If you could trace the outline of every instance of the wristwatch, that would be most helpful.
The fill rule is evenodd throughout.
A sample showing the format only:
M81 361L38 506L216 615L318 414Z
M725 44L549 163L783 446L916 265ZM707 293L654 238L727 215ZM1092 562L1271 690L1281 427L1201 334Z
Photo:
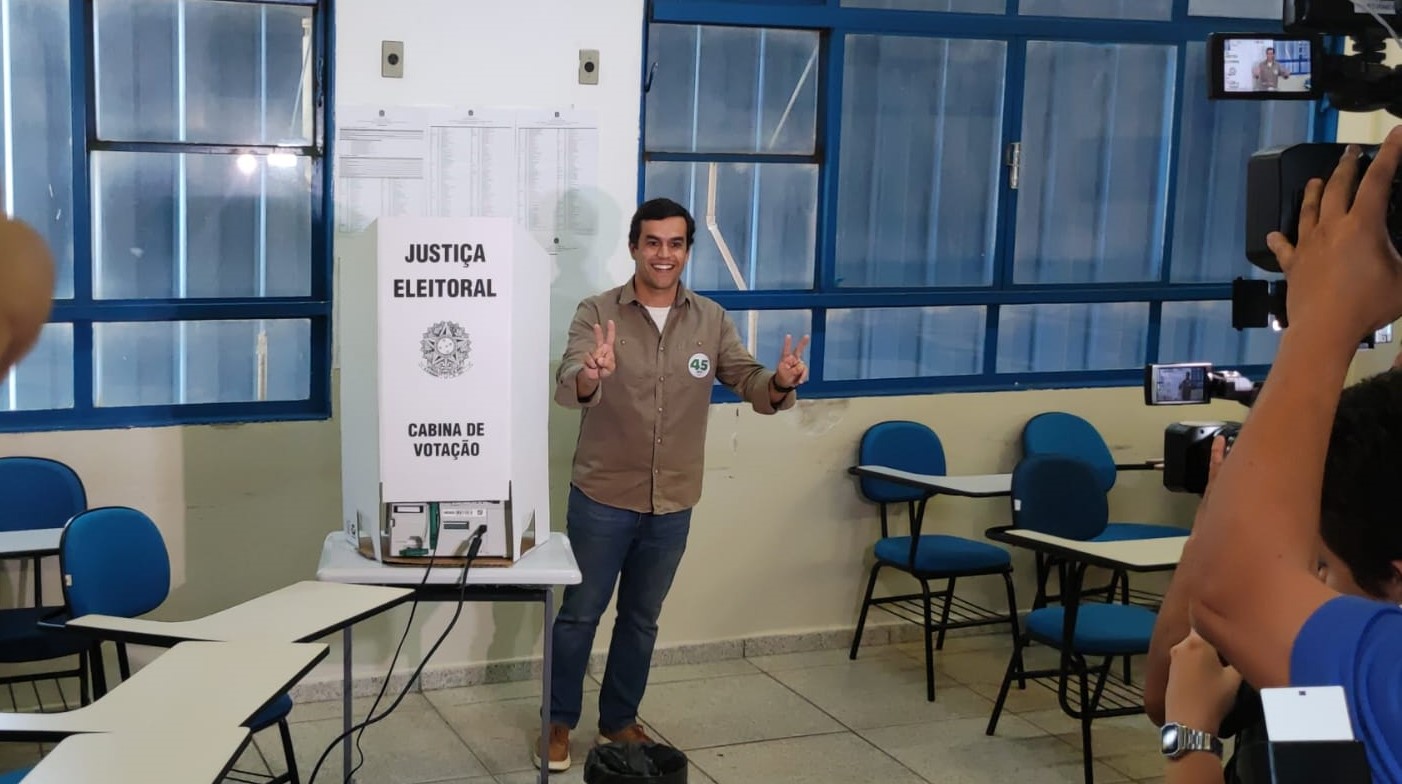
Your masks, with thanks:
M797 387L785 387L780 385L777 381L777 376L771 378L770 384L775 391L786 395L789 393L794 391Z
M1168 723L1161 728L1161 753L1169 759L1177 759L1190 752L1201 751L1211 752L1220 758L1223 754L1223 742L1211 733L1193 729L1178 723Z

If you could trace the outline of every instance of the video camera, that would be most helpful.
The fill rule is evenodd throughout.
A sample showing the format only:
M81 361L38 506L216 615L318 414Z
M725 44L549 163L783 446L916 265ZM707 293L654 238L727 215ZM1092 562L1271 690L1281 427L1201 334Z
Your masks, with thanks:
M1332 109L1349 112L1385 111L1402 118L1402 69L1383 65L1386 41L1402 28L1402 0L1284 0L1283 32L1215 34L1209 38L1209 97L1218 100L1326 100ZM1248 164L1246 235L1246 258L1266 272L1280 273L1279 264L1266 245L1267 234L1278 230L1293 242L1298 240L1299 213L1305 187L1311 178L1327 179L1336 167L1346 145L1332 143L1305 143L1257 151ZM1258 316L1233 320L1248 326L1284 326L1289 322L1284 311L1285 282L1247 281L1233 301L1251 302ZM1402 211L1398 204L1402 189L1395 187L1388 214L1388 228L1395 244L1402 248ZM1366 170L1378 148L1363 147L1359 169ZM1330 39L1352 39L1352 53L1342 54L1343 45ZM1267 310L1268 319L1259 318L1260 310Z
M1386 41L1402 29L1402 0L1284 0L1282 32L1213 34L1209 39L1209 98L1216 100L1326 100L1334 110L1353 112L1384 110L1402 118L1402 69L1384 65ZM1282 272L1265 240L1277 230L1296 243L1305 187L1312 178L1329 179L1346 147L1336 143L1304 143L1258 151L1250 158L1247 171L1246 259L1269 274ZM1210 363L1146 365L1144 380L1146 405L1196 405L1227 398L1251 407L1261 387L1233 371L1215 371ZM1178 422L1166 427L1164 445L1164 486L1171 491L1201 494L1206 489L1213 438L1223 434L1230 446L1241 426L1236 422ZM1286 281L1236 278L1232 291L1232 326L1238 330L1267 327L1279 330L1288 326ZM1402 175L1395 182L1386 220L1394 245L1402 249ZM1364 147L1359 160L1360 178L1372 161L1378 147ZM1361 339L1364 348L1392 338L1388 329ZM1345 55L1338 40L1352 39L1352 52Z
M1207 404L1216 399L1234 400L1248 407L1253 404L1262 386L1234 371L1215 371L1211 363L1147 364L1144 374L1145 403L1150 406ZM1170 491L1202 494L1206 488L1209 472L1212 442L1217 435L1226 436L1228 449L1242 426L1239 422L1180 422L1169 425L1165 430L1163 456L1164 487Z

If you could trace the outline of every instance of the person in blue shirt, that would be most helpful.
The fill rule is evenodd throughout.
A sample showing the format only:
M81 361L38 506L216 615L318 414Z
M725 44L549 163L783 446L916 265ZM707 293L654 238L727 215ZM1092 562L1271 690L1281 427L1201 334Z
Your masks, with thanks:
M1322 489L1317 567L1319 579L1341 594L1365 597L1395 605L1402 604L1402 583L1392 565L1402 554L1402 528L1397 523L1397 499L1393 483L1402 473L1402 411L1402 355L1399 351L1390 370L1344 389L1336 410L1326 458ZM1198 658L1198 649L1213 650L1189 629L1188 598L1182 579L1172 579L1158 616L1149 654L1144 693L1146 713L1153 724L1183 723L1165 708L1171 688L1170 651L1176 658L1186 637L1196 637L1190 659ZM1254 753L1250 746L1265 742L1264 719L1257 690L1243 684L1231 711L1210 726L1185 725L1216 735L1236 738L1235 754L1226 762L1225 781L1229 784L1257 784L1242 772L1252 768L1242 760ZM1209 479L1203 502L1210 496L1225 455L1225 441L1219 436L1212 445ZM1213 702L1205 697L1199 706L1190 697L1192 689L1179 687L1178 705L1196 710ZM1168 764L1206 770L1209 760L1193 761L1188 756ZM1197 679L1212 668L1194 664L1190 669Z
M1402 258L1389 239L1387 220L1392 182L1402 155L1401 126L1390 133L1360 182L1358 147L1350 146L1328 181L1311 180L1302 202L1298 243L1275 232L1267 239L1289 282L1287 300L1289 323L1270 373L1203 506L1176 577L1186 585L1192 628L1255 688L1338 685L1345 689L1355 734L1365 746L1374 783L1402 784L1402 610L1394 604L1342 593L1337 586L1345 578L1361 587L1396 582L1402 557L1402 515L1393 511L1391 524L1362 536L1362 520L1345 497L1337 520L1321 519L1326 471L1363 470L1389 488L1402 478L1402 464L1384 449L1371 456L1361 453L1331 466L1327 458L1345 378L1361 338L1402 317ZM1356 424L1386 431L1389 439L1370 439L1371 444L1402 442L1402 396L1392 392L1392 411L1376 411L1376 421Z

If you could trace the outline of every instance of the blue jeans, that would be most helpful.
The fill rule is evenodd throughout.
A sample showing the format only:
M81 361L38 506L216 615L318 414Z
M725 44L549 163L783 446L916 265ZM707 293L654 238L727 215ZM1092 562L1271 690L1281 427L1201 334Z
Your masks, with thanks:
M683 554L689 530L691 510L661 515L645 514L597 503L572 486L568 500L567 533L582 575L582 583L566 587L562 604L554 624L550 720L575 729L580 719L583 683L599 620L606 609L618 582L617 613L599 700L599 731L613 733L633 724L647 684L661 608Z

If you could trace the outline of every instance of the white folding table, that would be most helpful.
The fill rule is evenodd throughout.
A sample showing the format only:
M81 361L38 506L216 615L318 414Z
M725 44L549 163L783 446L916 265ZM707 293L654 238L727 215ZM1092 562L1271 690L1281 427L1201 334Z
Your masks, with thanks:
M201 728L186 726L175 743L170 735L138 731L77 735L63 739L22 778L23 784L72 784L76 782L102 782L106 784L150 784L154 782L180 782L184 784L215 784L223 779L245 747L250 737L248 728L236 726L221 726Z
M541 726L540 749L541 759L548 759L549 713L551 695L552 635L555 586L579 584L582 578L568 538L560 532L552 532L548 539L531 550L509 567L472 566L462 583L462 568L455 566L433 567L387 565L363 556L346 533L335 530L325 539L317 575L318 579L333 582L372 585L410 586L418 599L431 601L540 602L544 609ZM351 631L348 626L343 632L343 674L344 726L347 734L351 726L351 682L352 640ZM343 770L350 771L351 739L349 735L343 740ZM539 779L543 784L549 777L548 765L541 765Z
M187 642L178 644L93 703L73 710L57 713L0 713L0 741L59 742L22 780L40 784L99 781L123 784L154 781L217 782L230 768L247 743L249 732L244 723L293 685L328 654L326 644L250 642Z

